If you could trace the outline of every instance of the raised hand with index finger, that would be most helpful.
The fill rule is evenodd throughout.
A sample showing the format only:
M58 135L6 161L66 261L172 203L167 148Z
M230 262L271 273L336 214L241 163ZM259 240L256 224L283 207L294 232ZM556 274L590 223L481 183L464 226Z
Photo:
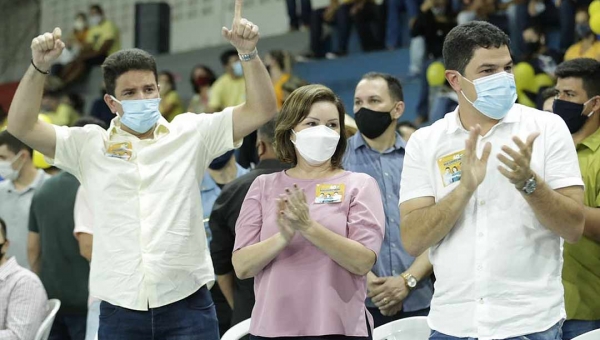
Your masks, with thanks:
M225 27L222 28L222 34L237 50L241 54L249 54L254 52L259 38L259 28L251 22L242 17L243 0L235 0L235 6L233 22L231 30Z
M37 69L41 71L48 71L53 62L60 56L65 46L64 42L61 39L62 33L60 28L56 27L52 33L45 33L33 39L31 44L32 56L32 62Z

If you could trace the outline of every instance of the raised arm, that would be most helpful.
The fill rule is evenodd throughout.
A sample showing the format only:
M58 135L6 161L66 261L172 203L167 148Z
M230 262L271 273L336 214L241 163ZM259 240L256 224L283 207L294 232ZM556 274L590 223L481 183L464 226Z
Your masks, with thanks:
M242 60L246 89L246 102L234 108L233 117L234 141L239 140L257 129L273 118L277 111L277 106L275 94L268 71L258 56L256 46L259 39L259 27L242 17L243 0L236 0L235 5L235 13L231 30L223 27L222 32L223 36L236 48L239 54L244 55L251 55L252 59L248 61Z
M31 46L32 52L32 64L27 70L18 87L9 110L7 131L29 146L49 157L54 158L56 143L56 134L52 125L38 120L45 79L51 65L60 55L65 46L61 39L61 29L56 27L52 33L46 33L33 39Z

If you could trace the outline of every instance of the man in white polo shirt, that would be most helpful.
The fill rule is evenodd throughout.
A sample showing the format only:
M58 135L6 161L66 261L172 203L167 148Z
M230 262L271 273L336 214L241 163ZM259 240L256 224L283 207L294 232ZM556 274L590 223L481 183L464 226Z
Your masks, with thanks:
M544 340L561 338L561 325L565 315L562 281L562 241L575 242L582 236L584 222L583 205L583 184L573 143L565 123L558 116L515 104L516 94L508 36L496 27L486 22L472 22L455 28L446 37L443 50L447 79L459 97L459 108L431 126L415 132L407 146L401 185L400 201L402 239L406 250L415 257L429 249L436 277L435 290L428 321L432 331L431 340L470 338L487 339L519 339ZM453 182L443 182L447 167L453 170Z
M214 306L207 288L215 278L207 245L202 219L202 206L198 186L206 169L213 159L239 145L238 141L271 119L277 110L275 96L267 70L257 56L258 27L241 17L242 0L236 0L233 29L223 28L222 32L240 54L247 84L247 102L213 115L181 114L169 123L160 115L156 65L153 57L140 49L124 50L113 54L102 64L107 92L104 99L111 110L117 114L108 131L92 124L82 128L56 127L37 120L46 72L64 48L60 28L35 38L32 43L32 64L22 80L12 103L8 121L8 131L27 144L54 160L54 164L76 176L89 195L94 221L94 245L91 269L91 294L101 300L99 339L220 339Z

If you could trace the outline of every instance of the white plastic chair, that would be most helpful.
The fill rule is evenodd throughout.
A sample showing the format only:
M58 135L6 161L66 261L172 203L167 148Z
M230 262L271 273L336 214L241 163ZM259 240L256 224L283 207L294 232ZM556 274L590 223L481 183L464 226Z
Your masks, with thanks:
M249 334L251 319L247 319L237 324L229 329L221 338L221 340L238 340L245 336Z
M47 340L49 337L53 322L58 311L61 305L60 300L56 299L50 299L47 304L48 313L42 323L35 336L35 340Z
M374 329L373 336L373 340L428 340L431 332L427 322L427 317L423 316L413 317L398 320L385 324Z
M573 340L600 340L600 329L596 329L598 330L591 331L587 333L581 335L577 337L573 338Z

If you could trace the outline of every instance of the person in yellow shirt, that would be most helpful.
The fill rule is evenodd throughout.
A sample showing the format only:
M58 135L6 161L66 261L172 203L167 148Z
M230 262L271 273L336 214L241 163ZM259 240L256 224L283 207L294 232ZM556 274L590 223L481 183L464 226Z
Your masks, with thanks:
M283 86L291 77L291 64L289 56L286 52L279 50L271 50L266 56L264 61L271 78L274 88L277 100L278 110L282 107L284 100Z
M565 54L564 59L566 61L578 58L591 58L600 61L600 41L598 41L596 36L592 31L589 24L589 20L590 18L587 9L582 8L577 11L575 19L576 23L576 33L580 41L570 47Z
M184 112L182 101L176 90L175 80L173 74L168 71L161 71L158 77L159 89L161 100L159 107L159 110L164 118L170 122L178 115Z
M41 105L41 113L45 114L50 120L52 124L63 126L71 126L80 116L80 114L75 107L82 109L83 107L83 103L82 98L75 94L71 94L67 96L64 96L59 92L55 90L46 90L43 95Z
M209 103L209 112L215 112L220 111L227 107L236 106L242 104L245 100L245 85L243 73L238 55L235 50L227 50L221 54L220 59L222 65L226 73L219 77L213 85L211 89Z
M76 59L66 67L62 74L62 78L65 84L68 85L79 79L86 72L93 66L102 64L107 56L121 49L120 37L119 30L113 22L106 19L102 8L98 5L91 5L89 15L89 22L90 26L86 35L85 42L82 50Z
M567 319L563 325L563 340L570 340L580 335L596 329L600 329L600 62L586 57L563 62L556 70L557 81L556 88L557 94L554 104L554 113L563 118L572 134L577 150L578 158L585 187L585 223L583 237L575 244L564 243L563 283L565 294L565 304Z

